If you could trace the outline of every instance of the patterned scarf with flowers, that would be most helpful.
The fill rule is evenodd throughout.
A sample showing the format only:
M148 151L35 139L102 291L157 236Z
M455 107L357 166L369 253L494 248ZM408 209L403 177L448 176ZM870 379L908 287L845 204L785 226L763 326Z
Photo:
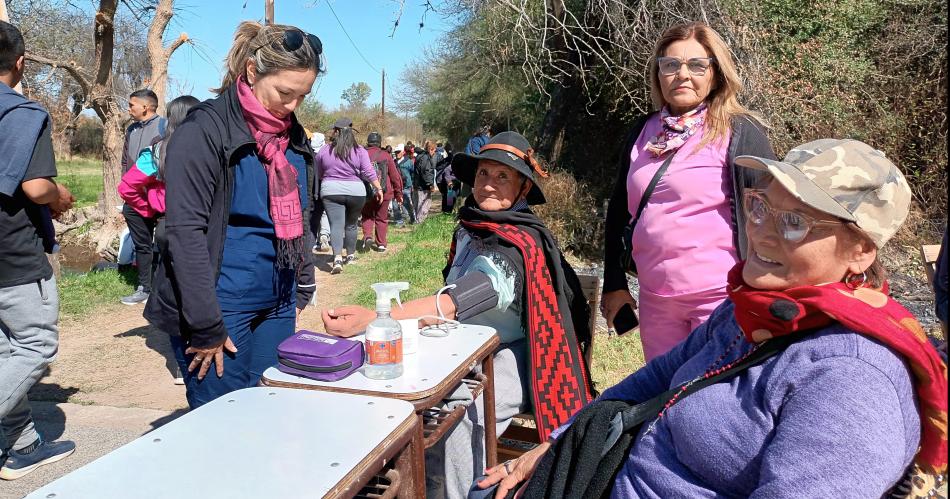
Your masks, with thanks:
M704 123L707 106L704 102L694 109L679 116L672 116L667 106L663 107L660 112L660 117L663 127L660 133L651 138L646 148L658 158L667 152L679 149L691 136L695 134Z

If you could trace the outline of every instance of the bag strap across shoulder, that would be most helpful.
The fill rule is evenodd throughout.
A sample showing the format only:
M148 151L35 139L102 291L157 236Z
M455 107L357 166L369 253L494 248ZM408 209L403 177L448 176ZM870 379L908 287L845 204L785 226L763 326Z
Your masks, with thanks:
M717 374L675 387L645 402L634 405L618 414L623 420L623 431L630 431L640 424L650 419L657 417L664 408L679 392L678 401L706 387L717 383L723 380L737 375L753 366L757 365L780 352L799 339L800 335L782 335L766 341L745 359L729 368Z
M653 176L650 182L642 195L635 215L630 224L630 226L635 226L639 219L659 181L668 169L675 154L674 150L661 165Z

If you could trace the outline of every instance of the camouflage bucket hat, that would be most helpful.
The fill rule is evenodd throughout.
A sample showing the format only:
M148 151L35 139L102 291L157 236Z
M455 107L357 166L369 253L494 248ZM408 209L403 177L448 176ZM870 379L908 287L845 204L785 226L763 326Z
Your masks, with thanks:
M814 208L843 220L855 223L880 248L895 234L908 215L911 201L911 191L905 178L895 165L881 152L860 141L844 139L820 139L793 148L781 162L752 156L738 156L735 164L748 168L766 171L797 199Z

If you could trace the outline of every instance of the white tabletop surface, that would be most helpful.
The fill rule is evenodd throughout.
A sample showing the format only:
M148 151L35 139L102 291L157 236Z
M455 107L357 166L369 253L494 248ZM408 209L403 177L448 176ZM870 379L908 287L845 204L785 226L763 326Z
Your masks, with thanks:
M445 379L467 359L496 335L495 331L492 327L462 324L444 337L419 336L418 352L404 356L404 374L398 378L386 380L376 380L368 378L362 373L363 368L341 380L330 382L325 382L285 373L274 367L268 368L263 375L264 381L271 381L357 391L407 395L423 393L434 388ZM362 341L363 336L353 336L353 340Z
M413 406L405 401L359 395L292 389L257 387L242 390L226 395L151 432L30 494L29 499L114 498L171 498L176 499L322 497L401 424L414 415Z

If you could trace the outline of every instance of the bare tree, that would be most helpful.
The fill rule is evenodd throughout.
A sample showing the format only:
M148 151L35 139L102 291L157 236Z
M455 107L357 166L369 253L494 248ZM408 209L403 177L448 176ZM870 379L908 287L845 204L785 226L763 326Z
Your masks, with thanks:
M183 32L167 46L164 45L163 37L168 25L174 14L173 7L173 0L159 0L156 6L153 20L149 28L147 38L147 46L151 68L150 87L156 94L158 98L158 114L164 114L167 97L168 69L169 60L174 52L183 44L190 41L188 35Z
M124 136L124 125L128 119L123 98L116 95L114 88L116 41L116 16L119 0L100 0L94 19L93 46L93 55L91 67L85 67L73 59L58 60L53 57L29 51L26 56L28 60L66 71L79 87L77 98L81 97L83 108L91 108L103 122L103 194L99 205L104 214L111 213L121 202L117 192L117 186L121 176L121 165ZM184 34L166 48L162 42L161 37L171 17L173 0L159 0L149 31L149 49L152 60L153 83L159 83L156 93L161 92L159 100L162 107L167 84L167 68L170 55L188 39ZM157 50L152 51L154 39L157 39Z

